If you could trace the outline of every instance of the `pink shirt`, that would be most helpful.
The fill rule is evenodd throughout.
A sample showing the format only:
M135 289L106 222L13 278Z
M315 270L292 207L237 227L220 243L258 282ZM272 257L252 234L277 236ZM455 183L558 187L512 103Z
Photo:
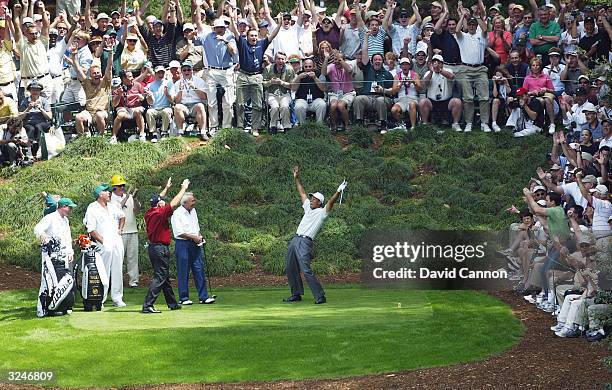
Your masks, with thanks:
M504 31L501 39L495 36L492 30L488 35L488 40L490 44L493 44L493 50L500 56L500 60L501 64L506 64L509 56L509 52L504 49L503 41L506 41L510 48L512 45L512 35L509 31Z
M550 90L554 90L554 85L553 87L552 81L548 76L542 73L537 77L532 74L527 75L524 80L523 88L527 88L528 92L537 91L543 88L546 88Z
M345 93L354 91L352 80L351 72L347 71L341 67L336 67L336 64L329 64L327 68L327 72L331 83L331 92L337 92L341 91Z

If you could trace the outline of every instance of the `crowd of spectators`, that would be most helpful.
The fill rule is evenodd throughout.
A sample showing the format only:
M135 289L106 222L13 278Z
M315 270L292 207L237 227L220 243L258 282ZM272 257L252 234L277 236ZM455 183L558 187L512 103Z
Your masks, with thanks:
M459 132L470 132L477 120L483 132L498 132L507 126L517 138L540 132L554 133L559 125L569 129L568 136L587 130L595 142L604 139L602 128L611 111L607 76L609 69L612 8L608 6L580 6L574 1L540 5L531 0L528 8L516 3L486 7L480 0L473 7L450 9L445 1L434 1L422 11L414 0L406 7L390 0L383 4L340 1L323 9L312 0L297 0L294 7L272 16L267 0L192 1L189 11L173 0L165 0L160 15L146 15L150 2L123 4L108 14L93 7L90 0L58 0L52 16L42 1L16 0L2 3L0 30L2 41L0 49L0 158L8 164L37 156L41 135L56 127L72 124L76 135L108 134L113 145L127 129L135 131L136 140L157 142L160 137L194 132L207 141L219 128L238 127L257 136L264 127L272 134L281 133L305 121L312 112L314 121L327 123L332 131L349 130L352 125L376 125L378 131L414 129L415 125L435 122Z

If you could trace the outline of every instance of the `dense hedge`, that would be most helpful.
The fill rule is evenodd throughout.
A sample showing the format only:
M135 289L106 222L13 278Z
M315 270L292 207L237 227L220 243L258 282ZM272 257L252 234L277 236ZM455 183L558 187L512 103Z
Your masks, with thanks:
M196 206L207 242L206 249L209 271L213 276L249 271L258 260L268 273L282 274L288 240L295 231L302 214L291 172L293 165L300 164L306 191L322 191L328 198L344 177L350 182L341 205L337 204L317 239L314 267L317 272L332 274L359 269L358 247L362 233L370 228L501 229L515 220L503 211L508 205L520 202L521 189L536 167L543 163L549 143L545 137L537 136L516 140L505 134L458 134L449 131L439 135L433 127L421 126L414 133L390 132L373 144L372 134L359 129L349 136L349 145L339 144L324 127L307 124L286 134L256 140L243 132L231 130L221 132L209 146L192 150L184 162L177 164L159 164L173 155L186 149L184 142L174 138L156 145L136 143L111 146L100 138L80 139L70 144L62 156L21 171L0 187L0 258L30 268L39 268L40 261L31 227L42 217L42 206L37 194L42 190L71 197L79 204L71 220L74 234L83 232L82 217L88 203L92 201L91 189L98 183L108 181L113 173L126 175L129 184L140 187L139 197L145 206L150 196L159 191L170 175L175 183L169 194L174 195L182 178L190 178L198 202ZM147 255L141 247L141 265L148 267Z

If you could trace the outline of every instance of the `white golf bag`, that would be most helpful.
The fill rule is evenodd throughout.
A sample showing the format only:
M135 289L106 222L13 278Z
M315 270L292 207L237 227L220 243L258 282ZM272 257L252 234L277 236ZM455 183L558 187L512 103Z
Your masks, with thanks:
M74 280L69 268L66 265L66 258L65 247L63 247L58 239L52 238L49 242L41 245L42 259L42 291L39 296L43 316L61 315L66 314L67 310L72 310L74 303Z

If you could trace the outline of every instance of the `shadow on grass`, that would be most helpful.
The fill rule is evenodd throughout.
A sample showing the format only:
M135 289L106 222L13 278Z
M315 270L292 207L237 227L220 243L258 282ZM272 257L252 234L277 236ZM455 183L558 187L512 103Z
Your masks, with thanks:
M26 320L38 318L36 316L35 308L27 307L20 307L18 308L14 308L10 309L0 310L0 322L20 320Z

